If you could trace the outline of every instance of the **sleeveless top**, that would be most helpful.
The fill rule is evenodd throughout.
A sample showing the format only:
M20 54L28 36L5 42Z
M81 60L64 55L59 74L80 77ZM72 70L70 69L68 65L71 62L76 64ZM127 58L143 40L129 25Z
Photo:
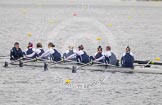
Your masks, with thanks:
M122 62L122 67L133 67L134 59L134 58L130 53L126 53L124 57L123 55L121 62L122 60L121 64Z
M52 55L52 60L55 61L56 61L56 62L61 60L61 55L56 49L52 49L54 50L54 53Z

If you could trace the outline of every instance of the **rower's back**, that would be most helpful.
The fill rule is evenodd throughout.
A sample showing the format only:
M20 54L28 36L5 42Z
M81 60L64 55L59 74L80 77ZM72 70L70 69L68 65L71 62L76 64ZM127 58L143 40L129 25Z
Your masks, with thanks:
M29 55L33 53L33 51L34 53L33 48L28 48L26 51L26 55Z
M112 52L111 51L111 56L109 58L109 64L113 65L117 65L117 60L116 55Z
M54 52L51 57L52 57L53 61L57 61L56 62L61 60L61 55L56 49L52 49L54 50Z
M89 63L90 61L89 55L84 51L83 50L84 54L81 55L81 62L84 63Z
M134 59L133 55L129 53L124 53L126 54L122 57L121 61L122 67L134 68L133 67Z
M73 50L68 50L68 52L66 53L64 53L63 57L67 58L75 53L74 52Z
M40 49L40 53L36 55L38 56L36 57L40 57L45 51L42 49Z

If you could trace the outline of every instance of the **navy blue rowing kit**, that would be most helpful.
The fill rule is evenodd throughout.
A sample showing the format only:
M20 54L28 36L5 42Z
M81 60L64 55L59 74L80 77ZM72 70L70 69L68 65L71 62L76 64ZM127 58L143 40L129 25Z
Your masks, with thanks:
M34 53L33 48L28 48L26 52L24 53L27 55L29 55L33 53L33 51Z
M73 50L67 50L66 53L63 54L64 59L65 58L67 58L75 53L74 52Z
M13 47L10 52L10 60L16 60L22 57L23 57L23 53L21 49L22 48L15 49L17 48Z
M63 54L63 58L66 59L71 56L76 54L73 52L77 52L76 51L72 49L73 50L67 50L66 53ZM69 59L70 60L76 61L76 56L74 56Z
M81 51L84 52L80 55L78 55L76 56L77 62L85 63L89 63L90 62L90 58L85 51Z
M128 67L132 68L133 67L134 59L133 54L131 53L125 53L121 59L122 68L123 67Z
M109 51L108 51L106 52L105 53L105 63L107 63L113 65L119 66L116 56L113 52Z
M93 60L104 63L104 58L105 60L104 53L102 52L97 52L94 57L92 56L90 56L91 61L95 61Z
M49 59L55 61L60 61L61 59L61 55L56 49L50 48L46 51L45 50L45 54L44 52L40 57L40 58L45 59Z
M41 48L37 48L39 49L31 49L33 50L29 49L28 49L26 54L27 54L29 55L24 55L28 58L33 58L31 59L38 57L40 57L44 52L45 51Z
M61 60L61 54L55 49L53 49L54 51L53 55L52 53L51 56L53 61L57 61L56 62Z
M36 53L34 52L35 50L31 47L29 47L24 53L24 54L26 57L27 58L33 58L31 59L36 58Z
M37 52L39 51L34 51L36 52L36 56L39 57L45 52L43 49L37 49L41 51Z

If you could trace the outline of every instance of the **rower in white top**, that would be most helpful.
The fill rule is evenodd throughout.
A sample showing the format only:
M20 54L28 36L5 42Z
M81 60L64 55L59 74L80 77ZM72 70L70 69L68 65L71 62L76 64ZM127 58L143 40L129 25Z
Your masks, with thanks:
M27 48L28 49L24 52L23 53L27 60L29 57L29 59L37 57L35 56L31 56L31 54L33 54L35 49L33 47L33 43L29 42Z
M28 58L33 58L40 57L44 52L43 47L41 43L37 43L36 48L37 49L32 49L32 53L25 56Z
M68 48L68 50L63 54L63 58L66 59L68 58L69 59L75 61L76 61L76 56L73 56L70 58L67 57L69 57L74 54L76 54L74 53L78 51L74 50L74 46L73 45L69 45Z
M44 52L46 53L44 53L39 57L42 59L52 60L58 62L56 61L61 61L61 54L54 48L55 46L51 41L48 45L48 50Z
M93 61L104 63L105 57L103 52L102 51L102 47L100 46L98 46L97 51L95 54L95 56L90 56L90 60Z
M78 51L74 51L74 54L73 54L68 57L67 56L67 60L71 60L71 59L75 58L77 62L85 63L89 63L90 61L90 59L86 52L84 51L84 47L85 46L81 45L79 46L78 47Z

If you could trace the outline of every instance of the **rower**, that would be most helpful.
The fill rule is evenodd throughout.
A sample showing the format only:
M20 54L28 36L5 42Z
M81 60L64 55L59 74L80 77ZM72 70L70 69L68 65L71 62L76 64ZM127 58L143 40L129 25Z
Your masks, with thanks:
M121 59L121 63L122 67L124 67L133 68L134 66L133 65L134 61L134 57L132 52L131 51L130 47L128 47L130 46L126 47L126 51L123 55Z
M105 57L103 52L102 51L102 47L100 46L98 46L97 51L98 52L96 52L94 57L92 56L90 56L90 60L92 61L96 61L99 62L104 63L104 61Z
M111 51L111 46L107 46L106 48L106 52L104 53L105 57L105 63L108 64L114 65L118 66L119 65L117 61L116 55Z
M35 52L35 49L33 47L33 43L29 42L27 48L27 49L24 53L24 54L26 57L26 59L31 58L35 58L37 56L30 56L35 54L34 50Z
M61 61L61 54L54 48L55 46L51 41L48 45L48 50L44 52L46 53L43 53L40 57L40 58L44 59L48 59L58 62L56 61Z
M14 46L11 50L10 53L10 60L16 60L21 58L22 56L23 58L23 53L20 47L19 48L19 44L20 43L16 42L15 41Z
M63 58L66 59L70 56L74 54L75 51L76 53L76 50L74 50L74 46L70 45L69 44L68 50L63 54ZM70 59L75 61L76 60L75 57L76 59L75 55L73 58Z
M85 63L89 63L90 62L90 58L89 57L85 51L82 50L84 50L84 46L83 45L79 45L81 46L78 46L78 51L75 51L74 54L73 54L67 58L68 59L66 60L71 59L75 57L77 61L78 62Z
M37 49L33 49L33 53L25 56L28 58L35 58L41 56L44 52L43 47L41 43L37 43L36 48L37 46Z

